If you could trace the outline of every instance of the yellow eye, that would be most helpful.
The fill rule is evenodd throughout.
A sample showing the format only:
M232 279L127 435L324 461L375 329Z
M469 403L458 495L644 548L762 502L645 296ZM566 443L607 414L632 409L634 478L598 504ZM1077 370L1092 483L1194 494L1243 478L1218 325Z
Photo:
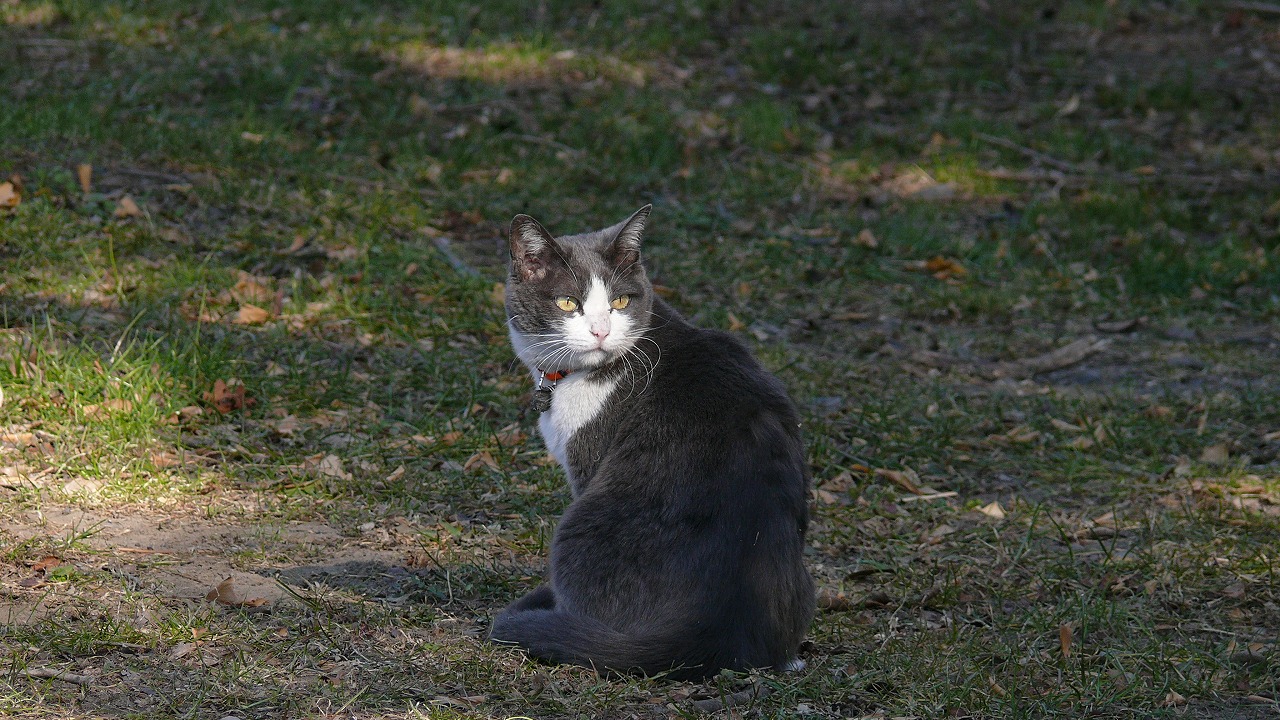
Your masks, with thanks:
M558 307L564 311L569 312L576 311L579 305L577 299L567 296L561 296L555 299Z
M629 295L623 294L612 300L610 304L611 308L618 310L624 309L628 306L630 299Z

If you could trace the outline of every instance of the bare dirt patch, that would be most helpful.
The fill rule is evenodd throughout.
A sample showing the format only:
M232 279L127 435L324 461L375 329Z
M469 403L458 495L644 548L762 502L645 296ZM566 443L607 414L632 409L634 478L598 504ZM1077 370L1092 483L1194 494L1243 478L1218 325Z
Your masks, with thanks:
M0 531L13 542L55 547L46 554L85 571L103 572L118 578L129 590L161 600L202 600L222 582L230 577L241 600L264 599L268 605L290 601L292 595L283 584L306 586L316 582L382 598L397 591L400 582L413 579L412 573L401 567L405 553L367 547L330 525L318 522L288 522L197 517L190 514L140 512L135 509L96 510L57 505L2 521ZM6 623L30 622L46 617L64 597L57 592L57 583L39 568L10 565L1 569L5 591L13 601L0 610Z

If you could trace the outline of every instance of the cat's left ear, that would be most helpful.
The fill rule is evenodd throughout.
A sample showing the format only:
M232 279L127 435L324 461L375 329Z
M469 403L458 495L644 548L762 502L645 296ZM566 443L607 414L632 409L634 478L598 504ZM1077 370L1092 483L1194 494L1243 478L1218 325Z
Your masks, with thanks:
M621 224L609 248L609 258L615 267L625 267L639 262L642 238L647 222L648 217L652 209L652 205L646 205L634 213L630 218Z

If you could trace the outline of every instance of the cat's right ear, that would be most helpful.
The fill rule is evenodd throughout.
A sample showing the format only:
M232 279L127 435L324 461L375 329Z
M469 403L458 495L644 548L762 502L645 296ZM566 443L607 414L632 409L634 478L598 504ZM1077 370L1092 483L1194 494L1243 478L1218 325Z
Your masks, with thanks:
M541 279L545 277L552 258L558 255L559 249L550 233L533 218L527 215L519 214L513 219L510 232L510 247L513 278L522 282Z

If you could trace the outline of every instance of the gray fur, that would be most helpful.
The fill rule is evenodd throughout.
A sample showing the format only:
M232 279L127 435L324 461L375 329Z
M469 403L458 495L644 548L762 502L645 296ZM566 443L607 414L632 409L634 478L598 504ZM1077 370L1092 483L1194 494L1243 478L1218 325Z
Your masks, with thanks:
M598 412L569 438L563 454L574 497L554 533L548 582L509 606L493 621L492 640L517 645L536 658L613 670L701 678L725 668L783 667L795 658L814 611L813 583L803 563L809 480L797 414L780 382L761 367L737 339L725 333L696 328L655 295L640 260L640 242L649 207L605 230L556 239L528 216L517 216L511 229L512 269L505 296L514 340L554 333L566 314L554 303L557 296L584 297L593 276L609 279L610 297L627 292L632 301L625 311L636 329L634 342L595 365L574 366L575 353L525 351L521 357L535 370L570 370L586 381L617 382ZM558 366L548 369L541 362L554 356Z

